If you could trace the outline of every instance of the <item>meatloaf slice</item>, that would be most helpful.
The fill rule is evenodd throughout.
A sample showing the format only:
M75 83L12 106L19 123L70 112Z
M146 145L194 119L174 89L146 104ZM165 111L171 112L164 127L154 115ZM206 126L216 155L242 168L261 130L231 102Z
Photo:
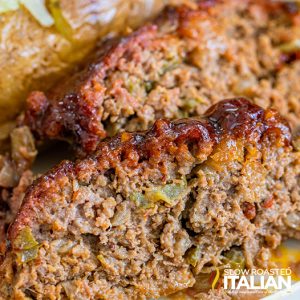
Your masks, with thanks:
M65 161L35 182L28 191L16 219L10 228L9 237L11 246L0 269L0 295L5 299L120 299L141 299L169 294L193 285L196 277L207 266L218 267L223 264L227 253L234 248L242 252L247 267L267 265L268 249L276 247L287 233L299 238L299 217L300 205L299 192L300 154L292 147L290 129L285 121L273 109L264 110L242 98L221 101L209 109L203 119L192 118L173 121L158 119L149 131L132 133L124 132L115 137L101 143L93 155L76 162Z
M298 4L264 0L246 0L242 1L234 0L206 0L190 6L170 7L154 23L143 27L129 36L102 48L92 61L83 71L64 81L48 93L34 92L28 97L25 123L29 124L38 138L64 139L72 141L86 152L93 151L102 137L113 135L122 130L132 131L145 130L158 118L178 118L202 115L211 104L221 99L238 96L246 96L264 108L274 106L287 118L295 131L300 127L300 108L298 79L300 71L300 64L297 59L299 48L299 26L300 14Z

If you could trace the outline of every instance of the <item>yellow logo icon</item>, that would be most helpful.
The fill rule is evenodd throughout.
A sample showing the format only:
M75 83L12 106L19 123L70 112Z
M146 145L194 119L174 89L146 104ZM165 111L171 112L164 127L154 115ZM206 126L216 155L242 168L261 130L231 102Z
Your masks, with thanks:
M210 278L210 282L212 283L211 288L212 286L212 290L214 290L216 286L216 284L217 284L220 277L220 272L218 268L216 268L216 269L212 274Z

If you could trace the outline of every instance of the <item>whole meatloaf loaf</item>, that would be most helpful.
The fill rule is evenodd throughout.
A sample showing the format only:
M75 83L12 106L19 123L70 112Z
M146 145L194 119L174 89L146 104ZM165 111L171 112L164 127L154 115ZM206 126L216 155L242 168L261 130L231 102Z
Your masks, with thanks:
M157 120L149 131L132 133L124 132L115 137L100 143L94 154L76 162L65 161L37 180L27 192L23 205L9 231L10 248L0 268L0 296L4 299L142 299L167 295L193 285L196 277L205 268L219 268L229 260L229 251L240 251L247 267L267 265L268 249L278 246L283 235L299 237L300 230L299 217L299 153L292 147L290 129L285 121L272 109L265 110L241 98L223 101L210 108L203 119L183 119L171 122L163 119Z
M300 88L298 82L300 71L299 51L300 29L299 4L292 1L286 2L263 0L256 1L244 0L209 0L191 2L190 6L170 7L152 24L143 27L127 37L104 46L83 71L64 81L48 93L34 92L28 97L25 122L30 125L37 138L63 139L72 140L84 152L93 151L102 137L113 135L122 130L145 130L158 118L180 118L201 115L212 104L221 99L239 96L246 96L264 108L274 106L287 118L295 132L300 128Z

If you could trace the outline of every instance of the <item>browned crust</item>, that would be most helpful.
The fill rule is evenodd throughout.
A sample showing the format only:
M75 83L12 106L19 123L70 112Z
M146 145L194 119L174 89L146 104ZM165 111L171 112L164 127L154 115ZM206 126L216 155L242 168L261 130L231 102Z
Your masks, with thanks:
M206 160L217 144L224 138L237 139L243 139L259 148L262 143L266 146L287 147L291 146L291 133L287 122L275 111L271 109L265 110L243 98L236 98L219 102L208 110L203 119L184 119L175 121L157 120L154 125L149 131L132 133L125 132L106 141L101 142L95 154L83 160L79 160L75 163L69 161L65 161L37 180L28 191L25 197L24 203L9 231L10 241L14 240L20 230L24 227L33 225L39 208L51 201L54 194L62 192L64 185L64 180L72 181L74 178L87 184L97 178L98 174L103 174L110 169L115 167L123 161L128 168L137 168L140 161L147 160L152 168L158 168L162 175L162 181L164 181L164 170L161 166L161 162L167 156L178 158L185 151L194 151L193 155L202 161Z
M104 78L108 69L114 68L119 58L122 57L127 50L134 47L139 44L146 43L154 36L157 31L157 25L146 25L129 36L117 41L113 41L104 46L100 53L96 54L97 59L90 64L81 72L75 75L66 83L64 83L46 95L42 92L32 92L27 99L27 108L25 112L25 123L30 124L32 131L36 133L39 137L56 138L63 138L71 132L75 135L75 142L81 144L85 151L90 152L94 150L100 139L105 138L106 134L100 119L98 113L103 101L103 93L104 89L97 81Z

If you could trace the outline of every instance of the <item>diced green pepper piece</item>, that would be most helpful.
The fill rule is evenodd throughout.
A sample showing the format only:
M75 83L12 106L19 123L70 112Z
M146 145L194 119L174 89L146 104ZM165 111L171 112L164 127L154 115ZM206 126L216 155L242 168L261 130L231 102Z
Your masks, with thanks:
M204 99L200 98L191 98L193 99L189 99L185 100L184 105L185 108L191 110L195 108L200 104L203 104L207 102Z
M145 84L145 89L147 93L150 93L154 86L154 82L152 81L146 81Z
M201 257L201 254L200 247L194 247L190 249L189 249L187 253L186 259L187 263L188 263L194 267L196 267L196 266L198 262Z
M182 181L179 183L175 183L167 184L164 186L155 187L147 191L146 190L145 197L146 199L152 202L163 201L170 205L173 205L175 201L179 198L186 188L186 182Z
M245 259L242 250L235 248L233 248L228 251L224 253L224 258L225 256L224 262L225 264L229 264L232 269L244 269L245 267Z
M137 206L144 208L149 208L154 207L155 203L159 201L162 201L170 205L174 205L177 199L179 199L186 189L187 185L185 180L181 180L180 182L176 183L167 184L163 186L151 187L150 189L146 190L144 194L140 192L135 192L130 195L130 199L135 202Z
M23 228L17 236L13 243L13 248L16 250L28 250L37 246L38 246L38 242L37 242L32 234L31 229L27 226Z
M129 81L127 85L127 88L130 94L132 94L134 92L135 88L135 84L131 81Z
M150 208L154 206L153 203L150 202L146 200L145 195L139 192L135 192L130 195L130 200L135 202L135 203L138 207L145 208Z
M175 69L179 64L180 62L178 59L174 58L175 59L169 60L164 62L161 68L158 73L162 76L163 75L168 72Z

